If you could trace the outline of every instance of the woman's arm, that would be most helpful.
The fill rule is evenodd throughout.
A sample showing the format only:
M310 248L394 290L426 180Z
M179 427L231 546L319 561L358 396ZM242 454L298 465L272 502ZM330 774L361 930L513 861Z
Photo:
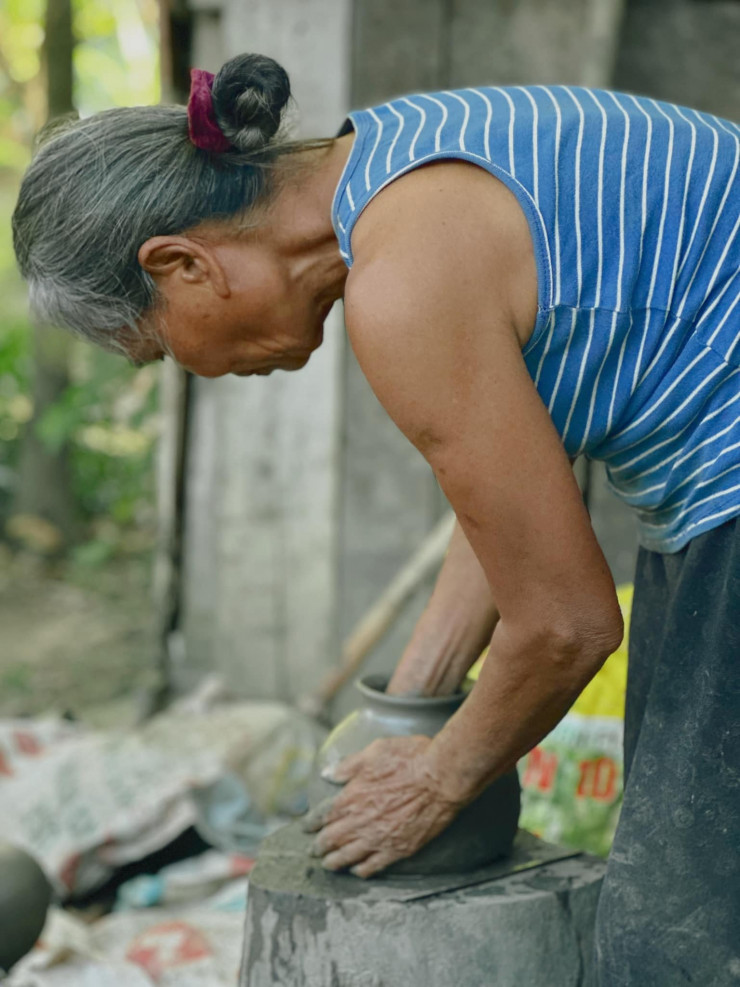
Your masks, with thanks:
M447 554L427 607L418 622L388 686L388 692L397 694L444 695L455 691L490 640L498 615L485 574L459 523L455 527Z
M364 877L413 852L443 829L459 809L514 763L555 725L621 638L622 624L612 578L595 537L563 445L527 371L521 352L529 303L526 248L532 245L519 207L504 187L474 167L470 180L459 171L474 166L446 165L417 171L390 186L367 208L355 231L356 268L350 273L345 300L348 330L361 367L390 416L429 461L482 568L500 614L480 678L466 702L433 741L418 737L379 741L341 764L334 778L347 784L328 810L310 821L320 829L315 848L329 868L351 867Z

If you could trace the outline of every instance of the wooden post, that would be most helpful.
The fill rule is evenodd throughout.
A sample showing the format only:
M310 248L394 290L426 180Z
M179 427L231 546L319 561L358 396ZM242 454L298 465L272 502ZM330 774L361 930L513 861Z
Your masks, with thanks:
M189 376L172 362L168 360L161 368L159 393L162 427L159 441L157 463L157 493L158 529L153 568L153 598L157 624L156 640L159 681L147 712L153 712L167 703L173 690L173 664L179 656L179 628L182 587L182 553L185 495L185 465L186 461L190 383ZM161 102L184 101L187 97L187 75L181 68L187 61L187 52L173 50L176 44L183 45L182 30L175 39L173 24L186 25L188 14L171 0L159 0Z

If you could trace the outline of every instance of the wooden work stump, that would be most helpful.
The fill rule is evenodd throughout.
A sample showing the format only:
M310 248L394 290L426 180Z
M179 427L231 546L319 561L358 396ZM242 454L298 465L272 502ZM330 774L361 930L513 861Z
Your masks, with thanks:
M511 858L471 874L361 880L347 874L329 874L307 855L310 839L293 823L266 839L250 879L245 944L240 987L535 987L592 987L594 981L592 946L596 908L605 863L599 859L547 844L520 830Z

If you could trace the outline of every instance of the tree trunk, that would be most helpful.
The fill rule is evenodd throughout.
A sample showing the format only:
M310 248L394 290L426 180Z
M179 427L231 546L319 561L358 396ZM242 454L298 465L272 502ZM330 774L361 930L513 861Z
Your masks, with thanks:
M48 327L33 327L33 379L32 388L33 416L24 435L19 471L19 480L13 513L36 516L45 519L57 528L63 542L68 543L74 539L77 525L76 511L70 483L69 446L66 442L58 449L49 449L38 435L38 424L48 409L61 398L69 383L68 371L69 355L74 341L68 333ZM71 0L47 0L44 51L47 81L47 115L49 120L73 112L73 41Z
M159 440L157 460L158 535L153 568L153 595L157 624L157 664L160 682L150 695L147 713L152 714L164 708L172 697L172 667L182 643L179 627L182 592L182 557L184 538L185 489L187 466L187 440L193 379L172 361L166 361L161 367L159 389L163 426ZM187 102L191 45L192 16L184 0L158 0L159 9L161 98L163 102L176 101L182 103Z

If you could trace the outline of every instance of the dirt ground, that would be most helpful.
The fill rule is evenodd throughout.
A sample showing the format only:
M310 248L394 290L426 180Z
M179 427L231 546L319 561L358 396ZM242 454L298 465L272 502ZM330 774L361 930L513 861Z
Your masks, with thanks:
M137 557L116 560L94 568L54 567L31 555L13 554L0 543L0 717L34 715L54 710L109 725L132 719L145 691L155 685L155 647L148 558Z

